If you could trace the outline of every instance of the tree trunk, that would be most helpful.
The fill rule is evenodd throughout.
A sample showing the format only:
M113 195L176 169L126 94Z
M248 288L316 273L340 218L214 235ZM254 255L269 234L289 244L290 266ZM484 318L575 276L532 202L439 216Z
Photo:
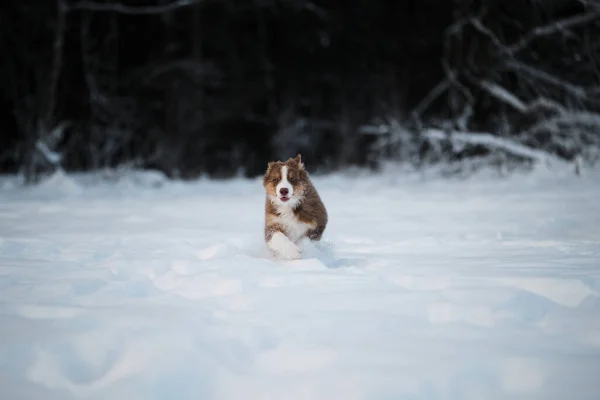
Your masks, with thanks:
M45 96L43 96L42 109L38 117L38 126L29 132L30 139L27 144L24 177L27 184L37 180L38 169L44 156L40 151L38 147L38 143L46 138L52 130L55 124L55 115L57 91L63 65L63 56L64 40L66 28L66 14L68 10L68 6L64 0L57 0L56 5L56 25L54 34L52 62L47 84L39 83L42 88L47 87L48 89ZM47 163L51 160L45 160Z

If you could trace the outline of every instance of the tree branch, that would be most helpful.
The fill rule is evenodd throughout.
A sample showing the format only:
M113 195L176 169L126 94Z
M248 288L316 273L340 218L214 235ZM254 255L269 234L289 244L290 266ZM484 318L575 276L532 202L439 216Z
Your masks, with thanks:
M514 44L510 45L504 44L493 31L484 25L479 17L473 17L469 19L472 26L478 31L490 39L499 50L510 58L503 65L514 71L519 71L525 73L530 77L547 83L564 90L568 93L580 99L588 99L590 94L595 92L598 88L584 88L571 83L555 76L547 72L536 68L519 61L515 58L515 54L527 47L534 40L539 37L548 35L590 22L596 19L600 19L600 7L599 9L583 14L553 22L533 29ZM503 101L510 100L509 104L520 110L520 105L514 102L497 91L498 87L493 87L483 85L483 88L495 97Z
M511 106L522 113L527 111L528 106L524 103L515 95L503 87L490 81L486 80L483 80L479 82L480 87L487 91L491 95L497 99Z
M508 46L509 54L514 54L524 49L534 40L539 37L548 35L567 30L567 29L571 28L594 21L596 19L600 18L600 9L592 12L582 14L556 21L546 25L535 28L521 37L522 38L512 45Z
M505 44L495 35L493 31L492 31L483 24L479 17L474 17L469 20L472 26L480 32L486 36L501 50L509 53L512 55Z
M477 30L486 36L502 51L512 56L529 46L532 41L542 36L550 35L559 32L563 32L570 28L588 23L600 18L600 8L594 11L555 21L546 25L537 27L525 34L519 40L513 44L509 45L504 44L496 35L493 31L486 27L482 22L479 16L469 18L469 23Z
M415 117L419 117L439 96L451 86L451 82L449 78L445 78L429 91L427 95L420 101L418 105L414 108L413 113Z
M515 71L521 71L532 77L545 82L562 89L566 92L578 98L587 98L588 96L589 89L581 87L561 79L542 70L535 68L516 60L511 60L505 64L507 67Z
M84 10L102 12L114 12L124 14L138 15L141 14L160 14L199 3L204 0L176 0L166 4L141 6L136 6L113 2L109 3L103 3L83 0L69 6L69 10Z

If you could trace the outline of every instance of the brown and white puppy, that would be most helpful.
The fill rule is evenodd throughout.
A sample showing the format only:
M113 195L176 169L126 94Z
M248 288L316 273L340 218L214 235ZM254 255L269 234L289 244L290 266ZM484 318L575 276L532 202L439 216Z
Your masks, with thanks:
M296 259L300 257L299 242L306 237L311 241L320 241L328 221L328 217L326 209L311 181L299 154L294 158L289 158L286 162L278 161L268 163L268 168L263 178L263 185L266 191L265 222L265 229L264 234L267 245L276 255L289 259Z

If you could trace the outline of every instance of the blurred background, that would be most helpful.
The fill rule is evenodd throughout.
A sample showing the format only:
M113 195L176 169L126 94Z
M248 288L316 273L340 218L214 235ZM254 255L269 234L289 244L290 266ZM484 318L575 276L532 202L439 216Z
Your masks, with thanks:
M174 178L255 176L263 174L267 161L301 154L314 173L337 171L356 166L376 169L390 160L419 168L443 163L454 174L490 165L502 169L520 167L545 159L557 159L593 165L600 157L600 2L595 0L213 0L5 0L0 10L0 173L19 173L30 183L53 171L87 171L121 167L159 170Z

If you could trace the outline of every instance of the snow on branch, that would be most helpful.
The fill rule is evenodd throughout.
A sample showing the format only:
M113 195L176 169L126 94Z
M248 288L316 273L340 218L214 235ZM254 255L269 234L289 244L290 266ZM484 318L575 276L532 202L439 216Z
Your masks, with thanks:
M57 151L51 149L56 148L58 143L61 141L64 136L64 131L70 124L68 121L63 121L37 140L35 144L35 147L38 151L48 163L56 168L60 168L60 164L62 160L62 155Z
M45 143L40 140L36 141L36 148L43 156L47 162L56 167L58 167L62 158L59 153L51 150Z
M104 11L135 15L138 14L158 14L167 12L202 2L204 0L176 0L165 4L140 6L128 5L116 2L110 2L104 3L84 0L70 5L69 8L73 10Z
M491 95L497 99L513 107L517 110L523 113L527 111L528 106L524 103L515 95L504 88L492 82L484 80L480 82L480 86L485 90Z
M495 136L489 133L483 133L471 132L467 133L454 131L448 134L440 129L428 129L423 132L423 136L428 139L437 141L448 140L464 144L481 145L491 149L496 149L504 151L511 154L529 159L539 162L549 164L566 165L565 161L553 155L543 151L535 149L529 147L513 141Z

